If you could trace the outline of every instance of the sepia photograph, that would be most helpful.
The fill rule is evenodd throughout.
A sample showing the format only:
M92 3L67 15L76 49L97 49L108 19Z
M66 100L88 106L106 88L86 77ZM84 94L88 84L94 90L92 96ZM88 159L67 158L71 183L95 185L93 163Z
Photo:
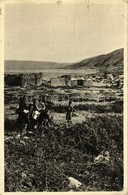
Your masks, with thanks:
M126 187L125 172L124 165L126 165L124 147L124 137L126 132L124 122L127 118L124 113L124 87L126 79L125 72L127 64L126 59L125 25L128 20L126 12L127 2L122 0L111 1L107 0L103 1L99 0L95 1L83 0L56 0L49 3L44 2L22 1L11 3L8 0L4 5L4 192L123 192Z

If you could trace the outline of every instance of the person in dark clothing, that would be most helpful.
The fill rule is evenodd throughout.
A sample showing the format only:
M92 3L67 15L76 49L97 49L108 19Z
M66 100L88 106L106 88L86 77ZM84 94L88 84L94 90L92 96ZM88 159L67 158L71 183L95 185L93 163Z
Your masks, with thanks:
M18 111L19 115L23 110L26 105L25 98L25 96L21 97L20 96L19 102L19 106Z
M28 108L29 112L29 122L30 124L33 118L32 116L33 114L33 105L34 104L30 103Z
M45 126L48 126L49 117L48 113L48 109L46 101L46 98L41 98L40 103L39 101L38 106L40 110L40 114L38 118L38 126L39 128L43 125L42 124Z
M34 113L33 108L33 103L30 103L28 108L29 112L28 116L29 122L28 128L30 131L33 130L33 129L37 122L33 117L33 111Z
M73 122L71 121L72 119L72 114L73 110L72 101L70 100L68 104L66 115L66 119L67 123Z
M38 121L37 120L40 114L40 109L38 105L38 99L33 99L33 109L31 113L31 122L33 125L34 129L37 129L37 125Z
M28 109L26 104L26 100L25 96L24 96L20 98L19 107L18 111L19 115L17 121L19 123L24 123L28 122L28 120L26 116L27 112Z
M48 126L49 119L48 110L47 106L46 105L44 101L43 103L44 98L43 101L41 98L40 101L37 99L33 99L33 103L34 104L30 105L29 110L29 128L40 129L41 126L42 128L42 123L45 127L46 125Z
M18 127L19 125L20 132L22 135L26 133L26 131L29 121L29 110L26 104L26 97L24 96L20 98L19 106L18 113L19 113L17 121Z

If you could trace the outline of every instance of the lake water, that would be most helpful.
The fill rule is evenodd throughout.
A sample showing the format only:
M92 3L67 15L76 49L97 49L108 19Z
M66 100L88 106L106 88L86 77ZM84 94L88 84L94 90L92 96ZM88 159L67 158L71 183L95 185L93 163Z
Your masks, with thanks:
M94 69L89 69L83 70L85 69L81 70L83 69L25 69L27 70L23 69L16 69L12 71L11 69L7 71L5 71L6 75L7 73L11 74L18 73L31 73L42 72L43 74L43 79L48 80L51 78L54 78L62 75L69 74L78 75L78 74L82 75L86 75L95 73L98 72Z

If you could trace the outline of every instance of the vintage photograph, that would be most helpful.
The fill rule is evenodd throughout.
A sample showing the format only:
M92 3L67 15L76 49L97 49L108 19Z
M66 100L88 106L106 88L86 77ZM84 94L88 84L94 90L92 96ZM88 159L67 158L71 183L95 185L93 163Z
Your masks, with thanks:
M99 1L95 2L90 0L76 1L58 0L51 3L35 3L31 2L27 3L5 3L4 8L4 192L85 192L112 191L116 192L124 190L124 141L123 137L124 127L124 111L123 107L124 101L124 54L125 50L124 37L124 24L127 19L125 15L125 5L128 3L124 1L105 1L105 3Z

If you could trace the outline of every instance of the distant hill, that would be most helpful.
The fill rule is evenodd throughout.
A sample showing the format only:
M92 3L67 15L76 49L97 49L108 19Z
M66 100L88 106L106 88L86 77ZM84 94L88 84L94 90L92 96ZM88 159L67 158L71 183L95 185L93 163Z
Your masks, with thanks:
M29 61L22 61L6 60L5 63L5 72L12 72L16 70L16 69L21 70L32 70L50 69L72 69L96 69L101 71L105 71L106 70L112 72L114 71L123 72L123 48L121 48L110 53L88 58L76 63L57 63L53 62Z
M76 69L84 69L89 68L98 69L102 71L102 70L115 71L123 71L123 48L119 49L107 54L101 55L95 57L91 57L81 61L77 63L72 63L74 64L70 65L67 67L65 68Z
M60 63L40 61L29 61L19 60L21 61L15 60L5 60L5 72L12 71L12 72L17 69L20 70L25 70L34 69L32 70L37 69L35 70L40 69L54 69L61 68L67 66L67 64L65 63Z

